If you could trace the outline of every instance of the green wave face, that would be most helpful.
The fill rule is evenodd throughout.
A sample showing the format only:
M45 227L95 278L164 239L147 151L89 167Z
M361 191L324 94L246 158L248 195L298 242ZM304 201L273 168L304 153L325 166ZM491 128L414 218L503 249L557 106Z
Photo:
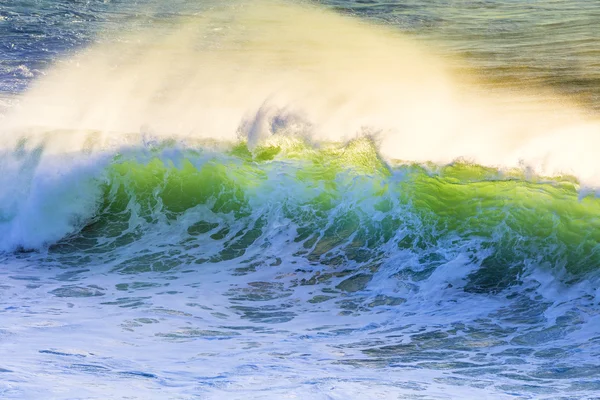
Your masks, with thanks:
M596 270L600 262L600 200L593 196L580 196L576 181L567 177L550 179L527 177L520 171L500 171L466 163L457 163L442 167L400 164L391 167L380 159L372 142L366 139L356 140L344 146L313 147L299 140L287 140L250 150L242 143L226 151L158 149L143 158L133 152L116 157L105 173L101 199L95 217L79 232L50 247L50 254L71 254L75 251L90 255L106 255L122 247L151 243L115 268L120 272L165 271L182 266L239 259L241 273L259 264L278 265L282 246L294 256L328 266L332 271L361 270L368 274L387 268L395 278L416 281L428 278L436 268L462 255L470 271L464 290L479 292L496 292L515 284L527 273L542 268L577 279Z

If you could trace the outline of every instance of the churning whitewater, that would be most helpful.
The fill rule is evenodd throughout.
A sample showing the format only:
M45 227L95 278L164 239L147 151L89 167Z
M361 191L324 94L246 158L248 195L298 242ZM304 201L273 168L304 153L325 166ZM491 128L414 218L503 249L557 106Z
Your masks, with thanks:
M600 389L600 307L598 296L600 257L600 166L595 155L600 144L600 119L573 99L537 89L483 91L477 78L460 75L454 65L466 61L441 55L397 29L312 4L276 1L174 4L168 13L156 1L134 10L109 1L76 18L87 21L137 15L142 21L97 34L96 41L56 58L23 89L6 95L0 130L0 398L100 399L285 398L338 399L449 398L594 398ZM0 24L23 12L0 1Z

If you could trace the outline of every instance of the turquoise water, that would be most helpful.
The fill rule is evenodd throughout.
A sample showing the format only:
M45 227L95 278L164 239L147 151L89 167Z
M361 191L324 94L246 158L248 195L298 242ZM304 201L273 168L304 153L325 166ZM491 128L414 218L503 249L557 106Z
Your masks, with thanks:
M591 2L513 1L465 2L233 2L0 1L0 355L0 398L104 399L305 398L315 399L466 398L592 399L600 391L598 273L600 262L600 170L595 151L600 135L598 115L600 65L596 25L600 8Z

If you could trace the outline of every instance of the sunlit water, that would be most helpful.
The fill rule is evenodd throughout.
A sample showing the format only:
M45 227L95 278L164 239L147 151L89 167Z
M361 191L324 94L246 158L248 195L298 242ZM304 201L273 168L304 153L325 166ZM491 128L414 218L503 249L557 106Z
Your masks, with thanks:
M600 137L600 30L600 6L590 1L323 2L303 4L275 2L45 1L0 0L0 397L10 399L200 398L429 399L472 398L590 399L600 393L600 306L597 293L600 259L600 166L596 158Z

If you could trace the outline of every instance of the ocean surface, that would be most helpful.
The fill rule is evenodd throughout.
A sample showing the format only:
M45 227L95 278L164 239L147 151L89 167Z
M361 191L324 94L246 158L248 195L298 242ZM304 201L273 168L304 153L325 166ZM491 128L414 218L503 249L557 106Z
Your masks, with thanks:
M600 2L587 0L385 1L183 0L0 0L0 399L600 399Z

